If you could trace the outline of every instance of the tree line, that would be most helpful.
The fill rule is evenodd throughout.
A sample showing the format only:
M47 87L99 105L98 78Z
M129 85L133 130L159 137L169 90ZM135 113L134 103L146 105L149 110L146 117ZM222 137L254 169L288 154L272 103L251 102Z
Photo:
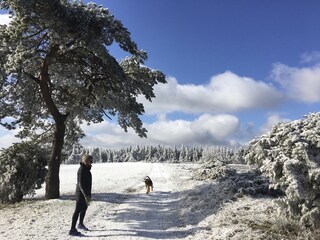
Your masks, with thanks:
M85 148L79 145L75 145L69 155L66 159L65 164L78 164L81 157L85 152L94 156L94 162L100 163L109 162L135 162L137 161L154 162L183 163L187 162L190 163L199 163L209 161L213 159L216 160L228 163L243 163L242 153L243 155L243 147L218 146L189 146L185 145L169 147L161 145L154 146L150 145L138 146L131 146L119 149L95 148Z

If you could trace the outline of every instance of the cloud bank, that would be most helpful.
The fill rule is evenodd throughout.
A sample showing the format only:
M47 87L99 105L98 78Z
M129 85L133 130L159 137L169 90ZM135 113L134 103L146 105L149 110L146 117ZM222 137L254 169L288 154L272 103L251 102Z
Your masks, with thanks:
M240 122L238 118L234 116L225 114L217 115L204 114L192 121L183 120L165 121L157 121L150 124L145 124L145 126L148 130L148 138L140 138L130 129L126 134L117 124L106 121L98 124L83 127L87 135L82 141L82 145L89 146L104 147L111 148L124 147L137 144L140 145L155 145L160 144L168 146L183 145L232 145L233 141L230 139L234 139L239 132Z
M136 144L143 145L153 145L160 144L173 146L174 145L191 145L195 144L200 145L231 145L239 143L237 139L241 136L247 135L246 131L241 133L241 120L232 113L247 110L264 108L269 109L279 105L283 101L284 95L270 84L247 77L241 77L229 71L213 76L210 80L209 84L204 85L184 84L179 84L175 78L171 77L167 78L168 84L160 84L155 87L155 93L156 97L151 103L139 98L138 100L144 104L147 115L158 115L158 120L154 122L145 125L148 131L148 139L141 139L131 130L126 133L116 124L105 122L88 127L84 126L87 137L82 140L82 144L88 146L96 146L114 148L121 146L123 147ZM194 116L192 120L168 120L166 114L173 113L180 112Z
M150 103L142 99L138 99L145 105L146 114L155 114L176 112L180 112L196 114L203 113L230 113L253 109L263 108L267 109L278 105L282 102L283 96L276 88L271 85L261 81L257 81L251 78L245 77L241 77L229 71L212 77L209 84L205 85L179 84L175 78L171 77L167 79L168 83L155 86L155 92L156 98Z

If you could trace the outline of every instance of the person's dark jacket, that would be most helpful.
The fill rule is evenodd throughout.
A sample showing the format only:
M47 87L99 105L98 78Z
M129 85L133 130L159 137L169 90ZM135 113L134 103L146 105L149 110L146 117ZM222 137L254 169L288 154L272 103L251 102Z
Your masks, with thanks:
M81 161L77 174L77 179L76 196L76 200L80 200L80 197L83 196L79 184L80 184L86 196L84 197L88 197L91 198L92 179L91 171L91 167L87 166L83 163Z

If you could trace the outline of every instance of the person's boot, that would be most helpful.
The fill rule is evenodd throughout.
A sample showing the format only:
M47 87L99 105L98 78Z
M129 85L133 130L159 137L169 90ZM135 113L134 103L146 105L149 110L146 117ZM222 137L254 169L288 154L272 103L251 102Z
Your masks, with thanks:
M89 230L83 223L79 223L77 227L80 229L87 231L89 231Z
M69 231L69 235L74 236L79 236L82 234L78 231L76 230L78 229L72 229Z

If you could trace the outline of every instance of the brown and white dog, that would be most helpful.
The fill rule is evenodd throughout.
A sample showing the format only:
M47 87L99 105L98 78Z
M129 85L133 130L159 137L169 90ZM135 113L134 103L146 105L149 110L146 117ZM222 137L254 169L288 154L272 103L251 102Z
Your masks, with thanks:
M148 176L147 175L144 179L144 181L146 189L146 194L147 194L151 191L153 191L153 183L150 177Z

